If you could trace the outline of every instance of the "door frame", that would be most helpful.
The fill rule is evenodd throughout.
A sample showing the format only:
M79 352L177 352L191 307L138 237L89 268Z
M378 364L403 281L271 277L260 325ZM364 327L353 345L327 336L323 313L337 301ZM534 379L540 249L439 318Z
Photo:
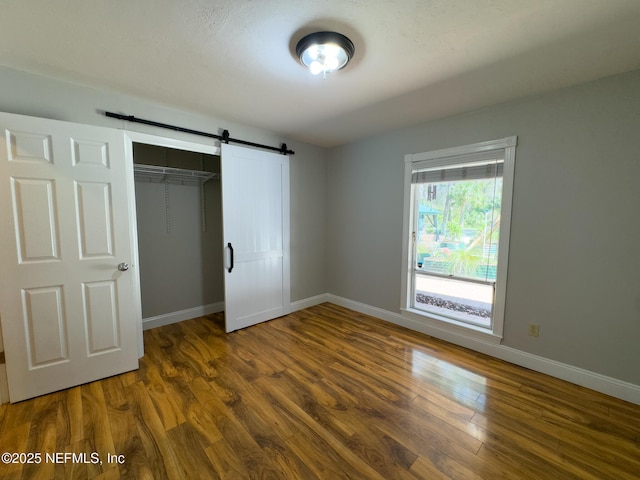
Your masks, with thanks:
M221 152L218 140L212 145L177 139L127 130L123 130L125 141L125 147L126 151L125 156L130 171L128 177L132 181L129 187L132 194L130 197L130 211L133 212L131 219L134 228L131 229L136 261L139 263L139 255L138 248L136 206L135 185L133 169L134 160L133 143L137 143L169 148L186 151L219 156ZM139 267L136 271L135 286L137 292L136 299L136 305L138 332L138 352L140 359L144 354L143 327L141 297L141 288L139 271Z

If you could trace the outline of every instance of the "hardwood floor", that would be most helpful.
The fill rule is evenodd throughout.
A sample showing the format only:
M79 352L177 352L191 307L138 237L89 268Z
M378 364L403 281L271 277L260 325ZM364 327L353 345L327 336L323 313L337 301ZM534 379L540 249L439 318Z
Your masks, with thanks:
M140 370L12 405L0 406L0 452L42 453L40 464L0 464L0 478L13 479L184 479L248 478L293 479L625 479L640 478L640 407L440 341L327 303L227 335L220 314L145 331L145 351Z

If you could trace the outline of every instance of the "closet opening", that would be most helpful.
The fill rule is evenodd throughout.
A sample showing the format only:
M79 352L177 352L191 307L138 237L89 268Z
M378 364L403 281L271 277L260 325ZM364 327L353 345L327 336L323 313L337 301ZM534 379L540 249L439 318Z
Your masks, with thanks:
M143 329L148 329L224 310L224 286L222 234L222 209L219 155L177 149L164 146L132 142L133 151L141 300Z

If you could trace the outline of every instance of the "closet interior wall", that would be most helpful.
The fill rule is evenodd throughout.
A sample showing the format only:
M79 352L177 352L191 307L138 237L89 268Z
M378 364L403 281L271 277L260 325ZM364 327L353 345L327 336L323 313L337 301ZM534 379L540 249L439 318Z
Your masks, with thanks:
M209 307L224 302L221 187L219 177L200 183L179 184L174 181L165 182L161 177L152 179L136 176L136 201L142 308L143 320L195 309ZM138 143L134 143L134 163L138 165L151 165L220 173L220 157Z

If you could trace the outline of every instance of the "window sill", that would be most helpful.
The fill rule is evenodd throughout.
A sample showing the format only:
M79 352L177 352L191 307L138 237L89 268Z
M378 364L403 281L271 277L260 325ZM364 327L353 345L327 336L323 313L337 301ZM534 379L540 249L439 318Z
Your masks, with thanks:
M402 316L414 322L418 322L423 325L429 328L429 330L441 331L445 334L461 336L488 343L496 344L500 344L502 340L502 336L494 334L491 330L481 327L457 321L452 319L428 312L411 308L401 309ZM439 338L436 331L432 335Z

